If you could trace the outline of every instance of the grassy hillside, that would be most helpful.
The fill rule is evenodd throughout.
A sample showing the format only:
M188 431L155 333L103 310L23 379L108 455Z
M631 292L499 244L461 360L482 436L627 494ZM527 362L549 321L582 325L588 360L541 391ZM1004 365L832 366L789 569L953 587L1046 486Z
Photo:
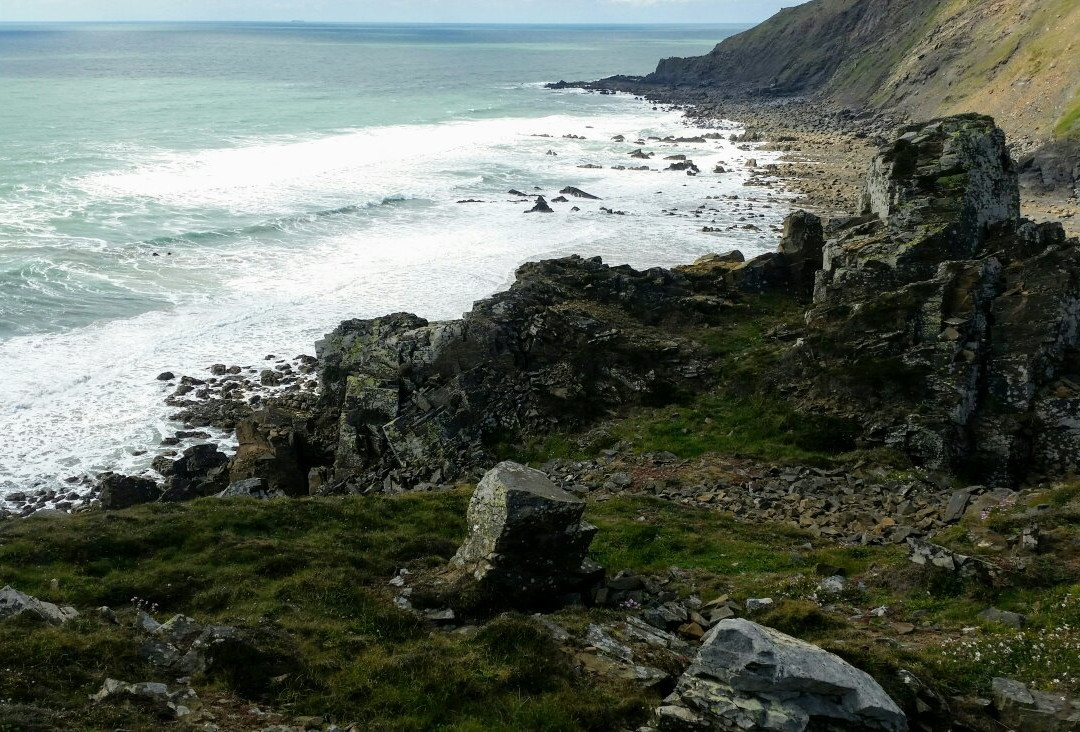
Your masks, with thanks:
M975 111L993 115L1014 139L1080 138L1080 2L1073 0L816 0L785 10L759 26L724 41L707 56L689 59L666 59L649 80L666 83L702 84L758 93L801 94L820 92L843 104L901 108L916 118Z

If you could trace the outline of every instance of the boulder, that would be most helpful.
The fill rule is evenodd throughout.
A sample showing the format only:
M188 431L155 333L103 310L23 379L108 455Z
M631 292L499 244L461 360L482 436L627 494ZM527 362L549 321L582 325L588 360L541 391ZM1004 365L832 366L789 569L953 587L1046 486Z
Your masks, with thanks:
M600 197L593 195L575 187L569 186L564 188L560 192L561 195L567 195L579 198L591 200L601 200Z
M199 704L198 697L192 689L185 687L170 689L166 684L151 682L129 683L110 678L105 681L101 689L90 698L94 703L115 703L130 702L147 707L152 712L165 719L180 719L191 715Z
M162 488L153 480L141 477L123 475L110 472L99 477L99 499L101 506L104 510L119 510L133 506L158 500L162 493Z
M825 239L821 218L800 209L788 216L784 221L780 252L784 255L789 281L796 291L807 294L812 293L816 273L822 268Z
M529 607L537 603L547 604L563 594L580 590L584 577L595 575L592 569L584 567L586 554L597 529L581 520L585 506L582 500L556 486L540 471L511 462L502 462L485 475L473 494L467 512L468 536L451 561L451 567L461 572L494 602Z
M659 729L669 732L746 729L797 732L802 730L849 729L901 732L908 730L906 716L873 678L823 649L746 620L734 619L721 621L706 635L693 663L657 712Z
M309 435L301 417L277 407L269 407L238 423L236 431L238 445L236 454L229 466L227 479L217 492L230 491L235 484L255 485L247 482L256 479L262 481L262 489L269 497L284 495L297 497L309 494L309 475L312 458L308 454ZM226 497L234 494L229 492Z
M78 613L73 607L61 607L35 598L20 592L9 586L5 586L0 592L0 621L22 616L30 616L54 625L62 624L78 617Z
M526 213L552 213L554 211L543 196L537 196L536 202L534 207L526 211Z
M287 497L285 493L275 490L269 489L264 478L250 478L230 484L222 493L218 494L218 498L254 498L260 500L264 500Z
M153 467L165 477L164 490L158 500L162 502L181 502L217 494L228 486L228 457L211 444L201 444L189 448L183 452L180 458L172 461L162 455L153 461Z
M1058 694L1051 694L1032 689L1019 681L999 677L992 680L994 703L1003 722L1011 728L1028 732L1074 732L1080 729L1080 702Z

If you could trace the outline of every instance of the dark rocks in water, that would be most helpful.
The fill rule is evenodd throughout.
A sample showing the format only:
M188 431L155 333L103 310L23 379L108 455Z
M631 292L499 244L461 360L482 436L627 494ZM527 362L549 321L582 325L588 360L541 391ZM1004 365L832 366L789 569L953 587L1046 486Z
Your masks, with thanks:
M553 213L553 210L543 196L537 196L536 202L533 208L526 211L526 213Z
M697 174L701 171L696 164L691 160L674 162L665 170L674 171L685 171Z
M510 462L503 462L487 472L476 488L469 505L467 519L469 534L451 561L451 568L462 573L462 580L483 596L485 605L527 609L539 604L548 605L563 594L581 591L583 582L599 579L595 566L585 566L587 551L597 531L595 526L582 522L585 502L556 486L540 471Z
M156 501L162 495L162 488L153 480L141 477L123 475L110 472L99 477L99 500L103 510L118 510L137 505Z
M553 204L554 203L565 203L569 201L565 196L559 196L557 197L552 199Z
M528 194L520 191L516 189L509 189L508 194L523 198L527 198L532 196L535 194Z
M601 200L599 197L572 186L564 187L560 192L561 195L569 195L578 198L593 200Z
M654 155L654 153L646 153L641 148L630 153L630 157L637 159L651 159Z
M166 371L158 375L157 378L158 381L170 381L176 378L173 372Z
M850 665L839 657L813 645L744 619L730 619L719 622L705 637L693 663L679 681L675 691L656 712L660 731L748 729L790 732L802 730L847 729L886 732L906 732L908 726L905 714L870 675Z
M602 169L604 166L593 164L583 164L576 167L583 169Z
M461 204L484 203L485 201L477 199L464 199L462 200L458 200L456 203Z
M615 210L610 208L605 207L601 207L600 212L611 215L616 215L623 216L627 215L627 212L619 210Z
M165 477L164 490L158 500L162 502L182 502L219 493L227 487L229 458L212 444L202 444L186 449L176 461L163 456L154 459L152 467Z

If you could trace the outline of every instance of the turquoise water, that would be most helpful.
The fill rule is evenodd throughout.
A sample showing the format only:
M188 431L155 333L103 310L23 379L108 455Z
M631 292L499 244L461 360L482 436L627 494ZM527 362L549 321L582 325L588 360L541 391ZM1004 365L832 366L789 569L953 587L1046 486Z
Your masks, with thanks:
M617 170L638 136L686 134L679 115L631 98L543 90L543 82L650 71L661 57L702 53L741 27L200 25L0 25L0 374L0 492L115 466L141 469L170 427L156 375L161 370L193 373L216 361L251 363L267 352L310 352L312 342L342 319L407 309L432 318L456 317L475 300L505 285L516 266L527 259L578 252L641 265L673 264L714 249L764 250L774 245L766 227L784 213L779 205L760 222L762 231L704 235L700 218L685 213L710 196L736 191L742 179ZM554 194L568 184L592 190L606 199L549 217L523 217L524 206L506 195L510 188ZM733 164L742 154L723 142L684 149L709 171L713 160ZM711 214L719 223L741 221L733 208ZM626 217L605 216L599 204L629 211Z

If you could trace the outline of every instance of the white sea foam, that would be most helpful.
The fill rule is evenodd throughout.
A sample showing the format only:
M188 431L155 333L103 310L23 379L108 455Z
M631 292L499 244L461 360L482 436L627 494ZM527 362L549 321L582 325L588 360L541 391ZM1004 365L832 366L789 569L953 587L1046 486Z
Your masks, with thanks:
M642 164L628 157L638 135L691 135L675 113L656 113L637 103L614 105L612 114L591 119L567 116L376 128L311 139L273 139L228 149L166 154L124 150L125 163L116 169L67 182L85 210L111 210L120 229L139 217L159 216L162 235L180 238L110 251L110 267L94 270L84 262L72 270L70 288L97 277L101 286L163 299L169 304L132 317L101 321L63 332L17 336L0 343L0 492L56 485L65 478L110 469L145 470L163 436L176 431L163 400L168 388L153 379L161 370L197 374L215 361L254 366L267 353L291 355L312 351L313 342L343 319L408 310L430 318L456 318L476 300L508 284L517 265L530 259L576 253L639 266L674 265L707 252L738 248L750 256L776 247L774 232L788 209L783 196L743 185L747 156L769 163L771 153L740 151L726 141L679 145L646 144L658 154L648 165L666 168L665 154L686 153L703 168L699 178L676 172L615 171L610 166ZM554 196L564 186L578 186L605 199L555 204L556 214L524 216L526 206L506 193L511 188ZM725 176L710 173L718 160L737 171ZM148 257L147 246L171 250L172 256ZM600 206L628 212L624 217L600 213ZM743 207L750 198L757 200L753 215ZM693 214L703 202L717 210ZM740 201L704 199L734 194ZM702 234L705 224L725 233ZM618 133L632 142L612 143ZM486 203L457 204L472 197Z

